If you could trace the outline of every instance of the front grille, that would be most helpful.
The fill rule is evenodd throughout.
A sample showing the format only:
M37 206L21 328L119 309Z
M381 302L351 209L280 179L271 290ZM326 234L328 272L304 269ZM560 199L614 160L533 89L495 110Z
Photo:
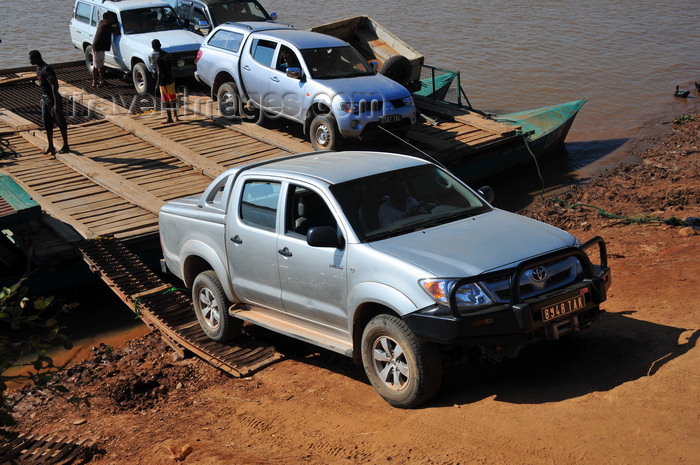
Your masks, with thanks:
M184 67L195 66L196 52L187 52L171 53L171 60L173 68ZM182 60L184 63L183 67L178 65L179 60Z
M359 113L366 113L370 112L374 114L377 114L382 111L383 107L383 101L379 100L375 100L369 101L363 100L359 102Z
M578 260L574 257L568 257L568 258L543 265L547 276L544 281L538 281L532 278L533 269L529 269L524 272L521 278L520 285L520 294L523 299L532 297L555 290L570 284L580 278L581 274L581 266ZM513 299L510 287L510 276L508 275L482 282L483 286L495 297L497 302L504 303L509 302Z

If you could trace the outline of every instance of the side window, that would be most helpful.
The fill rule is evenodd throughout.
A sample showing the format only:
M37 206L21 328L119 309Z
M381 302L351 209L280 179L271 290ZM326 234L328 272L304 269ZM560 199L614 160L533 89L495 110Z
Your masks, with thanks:
M207 18L204 12L201 8L195 6L193 8L192 21L194 25L199 25L200 21L207 21Z
M337 223L330 209L321 195L302 186L290 185L288 193L285 223L285 229L287 234L305 236L310 228L321 226L330 226L337 229Z
M265 181L247 181L243 187L241 198L240 213L241 221L246 224L268 230L274 231L276 226L277 208L280 190L280 183Z
M93 8L91 22L90 21L91 26L96 26L99 21L101 18L103 12L98 8Z
M226 49L232 52L238 52L242 42L243 34L238 33L234 32L231 32L226 45Z
M222 29L218 31L214 34L212 36L208 41L208 45L219 48L225 49L230 34L230 32Z
M74 17L77 20L84 23L89 24L91 19L91 12L92 6L85 3L79 2L76 6Z
M272 67L274 53L276 48L276 43L268 40L260 39L254 39L254 40L251 46L251 54L254 59L259 63L263 65L268 67Z

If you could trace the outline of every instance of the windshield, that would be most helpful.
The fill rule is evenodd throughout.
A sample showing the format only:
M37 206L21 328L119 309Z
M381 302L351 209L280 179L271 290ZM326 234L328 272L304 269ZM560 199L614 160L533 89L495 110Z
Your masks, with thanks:
M122 26L125 34L132 34L149 33L159 31L183 29L184 26L171 7L154 7L121 11Z
M341 47L302 49L301 53L307 65L311 75L315 79L328 79L370 75L375 74L371 67L355 49L350 46L343 46Z
M491 209L481 198L452 175L434 165L420 165L420 166L394 171L341 183L330 188L361 241L367 242L410 232L482 213Z
M271 19L265 10L259 5L257 1L239 0L234 0L220 3L212 3L208 6L215 25L218 25L228 21L238 22L247 21L266 21Z

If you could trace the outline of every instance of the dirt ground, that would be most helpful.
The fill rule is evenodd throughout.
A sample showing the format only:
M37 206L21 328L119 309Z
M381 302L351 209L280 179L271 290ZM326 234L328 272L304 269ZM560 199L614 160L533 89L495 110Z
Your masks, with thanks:
M443 387L436 399L418 410L393 409L374 392L361 369L314 347L262 332L287 358L245 379L230 378L198 359L178 360L156 334L147 335L122 348L97 348L89 359L69 369L60 381L75 394L89 397L89 405L74 406L47 393L29 389L16 409L14 431L92 439L98 445L90 464L176 464L177 452L185 451L183 464L341 464L345 463L498 464L580 463L585 464L671 464L700 463L700 350L696 345L700 330L700 230L650 219L700 217L700 116L695 121L664 126L664 134L640 146L636 161L611 169L585 185L571 188L558 198L571 205L579 203L601 207L606 213L635 218L637 223L603 215L589 206L568 208L563 201L538 200L521 213L564 228L583 240L599 235L606 239L613 282L602 318L567 344L547 345L500 364L447 364Z

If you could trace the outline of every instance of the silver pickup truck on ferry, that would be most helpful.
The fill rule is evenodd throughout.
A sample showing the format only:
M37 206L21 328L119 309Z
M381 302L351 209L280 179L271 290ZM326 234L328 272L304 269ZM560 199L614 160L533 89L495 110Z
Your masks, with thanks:
M402 85L385 76L376 73L371 65L348 43L330 35L295 29L289 26L268 22L230 22L219 26L208 35L198 53L196 77L210 87L212 98L217 101L220 114L226 117L244 117L260 121L266 117L282 117L302 124L315 150L337 150L345 139L359 139L377 136L388 136L385 130L403 137L416 121L416 110L411 93Z
M159 218L164 270L172 272L191 288L195 312L203 330L214 340L226 341L240 334L244 320L344 355L363 365L369 380L380 395L392 405L405 408L418 406L438 393L442 379L441 348L462 348L493 360L516 356L522 347L547 339L557 339L589 326L598 315L611 281L603 239L596 237L582 244L568 233L538 221L494 208L488 202L490 188L475 192L441 167L411 156L375 152L317 152L264 161L226 170L198 197L168 202L162 207ZM601 262L593 265L589 252Z

